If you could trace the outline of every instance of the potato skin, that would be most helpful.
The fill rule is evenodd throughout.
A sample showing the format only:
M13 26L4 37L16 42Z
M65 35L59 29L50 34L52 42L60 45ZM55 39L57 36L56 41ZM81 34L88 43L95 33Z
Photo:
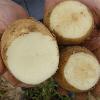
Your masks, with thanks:
M63 0L58 2L57 3L48 9L48 11L45 11L44 18L43 20L45 25L51 30L51 32L53 32L55 35L57 39L58 43L58 44L62 45L66 45L67 43L67 45L72 44L80 44L84 42L85 42L85 40L89 38L92 33L92 32L94 28L94 22L93 20L92 25L90 29L85 36L84 36L80 38L75 39L65 38L60 35L54 30L52 31L52 30L50 27L50 17L53 10L57 5L63 2L66 2L66 0ZM89 8L88 10L92 17L93 19L93 16ZM81 1L76 0L79 2ZM70 0L67 0L68 1Z
M30 18L26 18L28 19L22 19L18 20L11 24L8 28L4 33L1 39L1 54L3 61L9 72L11 77L13 76L14 78L14 76L10 74L12 74L9 69L7 63L7 58L6 54L7 50L11 44L13 40L20 36L25 34L29 34L29 32L33 32L36 31L40 32L44 35L48 35L53 38L51 39L54 41L56 41L55 37L51 34L49 30L40 22L35 20L36 19ZM58 55L59 57L59 54Z
M71 47L65 48L61 51L60 55L60 59L59 68L56 74L55 73L55 78L59 85L61 85L61 87L67 90L75 92L85 92L83 91L82 91L74 87L67 82L64 76L64 69L65 65L67 62L70 56L75 53L82 52L90 54L95 57L92 53L92 52L87 49L84 47L77 46L73 46Z

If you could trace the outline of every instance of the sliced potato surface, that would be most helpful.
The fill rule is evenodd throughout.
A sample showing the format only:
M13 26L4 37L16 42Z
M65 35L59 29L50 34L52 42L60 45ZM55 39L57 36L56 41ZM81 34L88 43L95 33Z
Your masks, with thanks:
M59 58L59 53L57 43L55 39L45 26L42 23L38 22L34 19L22 19L24 20L19 20L14 23L7 29L2 38L1 45L1 52L3 60L5 64L11 73L19 80L25 83L35 85L39 84L42 82L43 82L49 78L55 73L58 68Z

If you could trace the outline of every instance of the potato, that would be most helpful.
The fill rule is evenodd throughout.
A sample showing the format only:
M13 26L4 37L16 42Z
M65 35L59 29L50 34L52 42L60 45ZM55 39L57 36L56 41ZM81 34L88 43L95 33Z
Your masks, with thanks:
M61 51L60 57L60 61L59 68L55 76L55 78L59 85L65 89L70 91L77 92L82 92L86 91L90 89L98 82L100 75L100 65L98 61L94 55L93 56L92 52L85 48L84 47L72 46L73 47L66 48Z
M58 46L56 40L46 27L41 23L37 21L34 19L28 18L30 19L22 19L15 22L11 25L9 27L4 33L1 40L1 53L3 61L6 66L10 72L15 78L24 83L32 85L36 85L41 83L43 82L52 76L56 72L58 68L59 58L59 53Z
M87 7L88 6L86 6L80 2L75 0L76 1L72 0L71 1L69 0L64 0L61 2L56 4L56 6L54 5L55 6L51 8L46 11L44 17L44 22L49 29L54 33L55 33L56 36L59 44L79 44L86 40L89 37L93 30L94 26L94 21L93 16L91 12Z

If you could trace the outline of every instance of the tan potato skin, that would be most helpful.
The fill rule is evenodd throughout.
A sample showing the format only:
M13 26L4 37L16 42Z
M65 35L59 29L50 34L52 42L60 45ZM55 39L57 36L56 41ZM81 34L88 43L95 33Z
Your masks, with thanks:
M71 47L69 47L62 50L60 56L59 68L56 74L55 73L55 78L59 85L61 85L61 87L67 90L75 92L85 92L83 91L82 91L74 87L68 83L64 76L64 69L65 65L67 62L69 58L72 54L80 52L84 52L92 55L95 57L92 53L92 52L87 49L83 47L75 46Z
M53 32L55 35L58 41L58 44L62 45L63 43L63 45L70 44L79 44L83 42L87 39L88 39L90 35L91 35L94 28L94 21L93 19L92 25L90 29L85 36L81 37L82 38L73 39L65 38L60 35L54 30L52 31L52 30L50 27L50 17L53 10L57 5L63 2L70 1L68 0L63 0L58 2L47 10L45 11L44 18L43 20L45 25L51 30L51 32ZM93 16L90 10L88 8L89 13L90 11L91 16ZM79 0L78 2L80 2Z
M13 78L15 78L11 73L8 67L7 63L7 59L6 52L13 40L20 36L25 34L29 34L29 32L32 32L37 31L43 33L44 35L48 35L51 36L53 41L57 41L56 40L46 27L41 23L40 22L35 20L36 19L30 18L26 19L22 19L17 21L10 25L6 31L4 33L1 39L1 55L4 63L8 70L9 70L10 76L9 76L12 83L12 79L16 80ZM4 74L3 76L5 77L7 75ZM8 77L7 78L8 80Z

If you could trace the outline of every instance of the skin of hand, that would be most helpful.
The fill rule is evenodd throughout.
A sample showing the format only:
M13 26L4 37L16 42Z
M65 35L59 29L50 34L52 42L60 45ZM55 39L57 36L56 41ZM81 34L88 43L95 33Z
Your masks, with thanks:
M13 86L18 87L18 86L21 87L30 87L33 85L28 85L21 82L14 77L7 69L4 65L1 57L0 58L0 72L1 76L2 76L12 84ZM45 0L45 12L49 10L47 9L49 9L53 6L54 6L58 3L64 0ZM91 3L93 1L93 2L96 1L94 2L98 1L100 0L79 0L79 1L83 1L81 2L85 1L83 2L87 4L88 1L88 4L89 4L89 1ZM93 6L94 8L94 5L91 6L92 7ZM99 4L100 4L100 3L99 2ZM89 6L91 5L88 5ZM100 8L100 7L99 6L99 8Z

